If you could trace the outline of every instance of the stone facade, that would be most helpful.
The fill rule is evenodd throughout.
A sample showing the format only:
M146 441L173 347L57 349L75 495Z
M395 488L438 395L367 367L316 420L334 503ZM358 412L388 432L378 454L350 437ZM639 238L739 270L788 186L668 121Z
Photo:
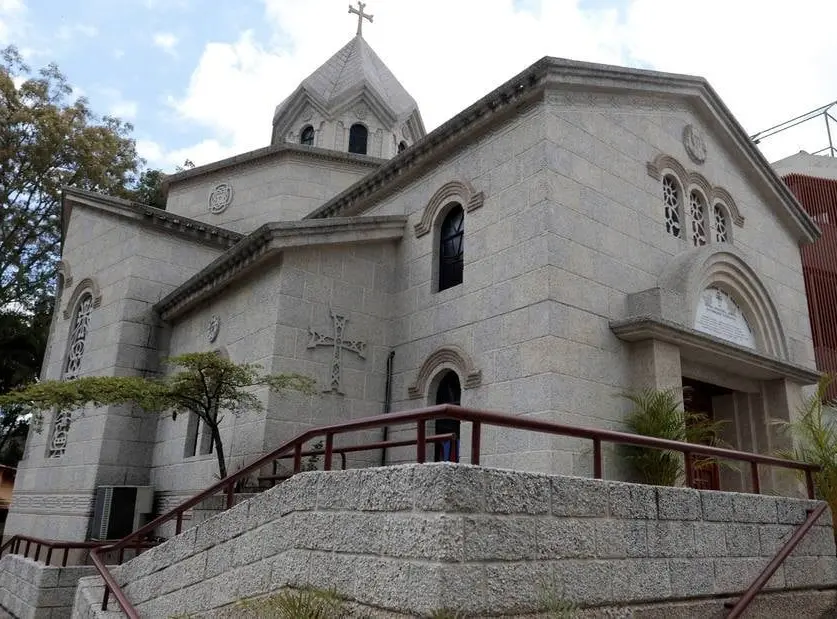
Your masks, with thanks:
M40 562L17 555L5 555L0 562L0 607L9 613L16 619L65 619L71 615L77 584L80 579L97 573L93 566L47 567Z
M142 616L163 617L182 612L234 617L234 602L289 586L333 588L342 597L384 615L426 616L444 608L471 616L495 616L544 610L545 600L556 599L583 605L618 604L729 595L745 589L800 523L814 502L765 496L674 488L657 488L625 483L507 471L441 463L338 472L304 473L123 564L116 576ZM837 585L837 560L828 512L768 583L768 589L809 588Z
M798 245L814 240L819 231L755 149L704 79L617 68L546 58L426 136L408 94L393 95L389 111L367 99L368 112L396 132L401 121L413 128L407 150L389 159L350 153L329 144L297 145L282 141L316 101L321 76L307 81L277 112L273 146L170 176L167 212L71 190L65 200L64 278L72 276L59 305L44 375L50 379L64 376L71 322L81 299L93 302L79 374L144 374L158 372L162 357L192 351L217 351L239 362L256 362L271 372L298 371L316 379L322 393L315 397L261 394L265 414L226 415L223 432L230 471L311 427L435 403L446 376L455 378L463 405L578 425L623 429L628 405L617 394L636 388L680 389L690 379L709 387L714 417L728 421L726 441L735 448L770 453L785 443L767 425L770 418L791 418L804 386L817 380ZM186 447L197 428L188 416L150 418L135 411L115 408L86 411L71 421L47 419L42 433L31 433L6 532L83 539L96 486L105 484L154 485L161 510L214 481L215 455ZM592 467L588 443L511 431L483 433L482 464L562 474L588 474ZM459 204L464 222L462 283L440 290L441 225ZM698 308L713 291L723 298L747 344L698 324ZM358 94L372 69L350 58L364 43L356 41L332 61L354 67L342 91ZM681 238L669 233L663 183L679 183ZM621 458L607 453L605 477L622 479L629 475ZM685 200L693 194L704 203L703 246L692 246L700 209ZM726 490L748 489L746 477L724 471L718 485ZM354 466L381 463L380 451L350 457ZM329 343L338 322L345 341L337 356ZM60 457L49 457L56 427L62 430ZM765 470L762 488L781 489L784 483ZM463 461L468 461L469 427L460 431ZM395 464L409 455L393 449L384 460ZM335 114L358 109L335 98ZM378 441L380 432L351 437L353 441ZM389 438L414 436L403 428Z

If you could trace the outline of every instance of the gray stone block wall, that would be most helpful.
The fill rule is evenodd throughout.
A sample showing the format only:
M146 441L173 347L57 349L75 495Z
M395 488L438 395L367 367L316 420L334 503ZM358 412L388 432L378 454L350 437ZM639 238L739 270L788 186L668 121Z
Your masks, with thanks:
M205 175L173 183L170 188L167 204L167 211L243 233L251 232L266 222L299 220L312 211L375 169L378 165L373 158L368 161L351 161L347 158L333 159L316 155L307 156L297 153L279 155L227 168ZM232 202L220 215L209 212L209 197L214 188L221 183L231 184L233 192Z
M68 307L75 289L88 277L96 282L101 295L101 304L92 311L80 375L131 375L158 369L157 323L150 306L221 253L219 249L173 236L156 234L139 224L77 205L73 210L62 256L73 278L57 302L57 317L44 372L45 379L59 379L62 375L72 317L64 319L63 310L73 314L74 308ZM94 490L99 485L147 485L157 419L126 407L108 407L75 412L66 451L61 458L46 457L53 419L45 414L42 432L30 431L24 458L19 465L13 503L6 526L6 535L21 533L50 539L75 540L85 539Z
M651 486L444 464L430 464L324 473L304 473L197 526L125 564L118 576L126 594L145 617L168 616L176 612L197 613L222 609L240 599L274 591L287 585L331 588L352 601L388 611L423 615L442 607L478 615L533 612L542 609L547 597L587 604L612 604L730 594L747 586L799 524L814 501ZM837 561L829 514L825 515L772 579L769 588L837 586Z
M47 567L42 563L16 555L5 555L0 561L0 606L17 619L65 619L70 616L79 579L96 573L95 567L86 566L60 567Z
M315 379L319 393L313 397L294 393L280 394L256 391L266 407L263 413L226 414L221 426L230 473L313 426L380 414L384 397L386 358L390 345L390 312L395 248L392 243L370 243L353 245L293 248L253 276L228 288L209 303L173 320L166 354L173 355L194 351L221 350L234 361L260 364L264 371L279 373L296 372ZM151 478L156 490L188 497L214 482L218 467L214 454L183 457L189 417L181 414L175 421L165 414L158 420ZM347 350L342 353L341 395L329 389L333 347L309 348L309 328L331 336L333 327L332 311L348 318L344 338L366 343L365 358ZM336 446L381 440L379 430L337 438ZM365 452L346 457L349 466L379 462L379 452ZM220 317L220 329L215 342L206 340L207 326L214 315ZM284 470L290 470L291 461L284 461Z

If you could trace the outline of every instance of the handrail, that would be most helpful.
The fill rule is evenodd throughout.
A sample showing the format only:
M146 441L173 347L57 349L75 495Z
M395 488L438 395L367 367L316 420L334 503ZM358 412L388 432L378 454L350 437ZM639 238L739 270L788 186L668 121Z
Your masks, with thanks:
M727 616L727 619L737 619L745 611L775 572L822 515L828 507L827 503L823 502L813 510L808 510L808 516L805 522L793 534L763 570L756 579L739 599Z
M313 438L325 437L324 470L331 470L332 457L336 449L333 444L335 436L360 430L416 423L416 462L423 463L426 458L426 421L442 418L451 419L472 423L470 463L478 465L480 460L481 434L482 424L593 440L594 478L602 479L602 442L632 445L681 452L684 456L686 467L686 484L691 487L694 483L692 465L694 455L711 456L721 460L741 461L750 463L753 493L760 493L759 464L802 470L805 475L809 499L814 495L813 475L820 467L811 464L769 456L717 447L687 443L608 430L574 426L451 405L439 405L419 409L369 417L310 429L170 510L111 546L94 549L91 553L91 559L106 583L102 608L106 610L110 592L114 594L123 611L131 619L139 619L136 609L130 603L100 557L102 553L123 548L135 539L141 539L166 522L176 519L176 533L181 532L183 512L221 491L226 491L226 508L233 507L235 487L237 481L293 450L294 473L301 472L302 446Z
M23 554L24 558L28 558L31 545L35 545L34 561L40 561L41 547L47 548L45 562L48 567L51 563L53 550L64 550L61 566L66 567L70 550L89 550L112 545L114 540L92 541L76 541L72 542L55 540L50 540L24 535L13 535L0 548L0 559L4 552L8 550L10 554L20 554L20 546L22 542L26 543ZM139 542L129 547L138 550L157 545L146 542ZM120 564L123 557L121 551L119 560Z

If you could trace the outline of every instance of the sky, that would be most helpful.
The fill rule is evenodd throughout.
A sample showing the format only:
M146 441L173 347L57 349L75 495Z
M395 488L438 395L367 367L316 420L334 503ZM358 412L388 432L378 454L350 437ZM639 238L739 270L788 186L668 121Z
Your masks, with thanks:
M418 102L428 132L545 55L703 76L707 78L750 135L837 99L837 3L833 0L399 0L368 0L365 11L374 15L374 23L364 25L364 37ZM273 109L306 77L354 36L358 20L349 14L346 0L0 0L0 45L15 44L33 68L56 62L79 96L86 96L96 113L114 115L132 123L138 149L149 167L171 171L187 159L199 165L269 144ZM770 162L804 149L813 152L828 145L824 122L821 118L759 144Z

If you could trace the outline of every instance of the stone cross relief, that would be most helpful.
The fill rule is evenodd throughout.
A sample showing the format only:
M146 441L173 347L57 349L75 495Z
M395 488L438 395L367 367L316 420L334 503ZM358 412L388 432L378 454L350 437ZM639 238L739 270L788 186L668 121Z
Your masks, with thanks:
M358 21L357 36L362 36L362 29L363 19L367 19L371 24L373 21L373 15L364 13L365 3L358 1L359 10L349 5L349 14L354 14L358 15Z
M307 348L311 349L323 346L333 347L333 354L330 373L329 386L323 392L332 392L343 395L342 387L342 371L341 366L343 349L358 355L361 359L365 359L366 342L359 340L351 340L345 339L344 335L348 318L335 312L330 309L330 314L332 318L332 334L323 334L308 327L309 339Z

